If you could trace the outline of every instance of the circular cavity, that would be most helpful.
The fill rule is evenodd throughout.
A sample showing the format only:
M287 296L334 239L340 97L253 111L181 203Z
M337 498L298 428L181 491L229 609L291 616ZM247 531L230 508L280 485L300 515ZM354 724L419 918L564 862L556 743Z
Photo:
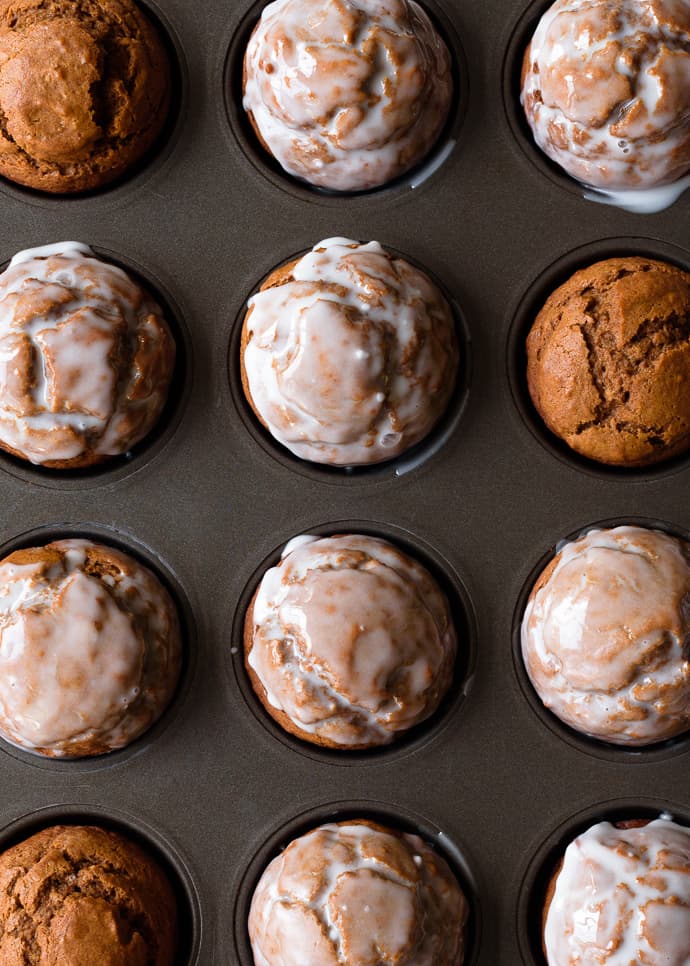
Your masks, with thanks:
M676 246L653 239L631 237L607 239L585 245L567 253L543 270L525 292L513 313L507 341L507 368L513 399L522 420L536 440L553 455L571 467L594 476L631 481L643 481L675 472L688 463L688 452L678 453L656 463L642 466L622 466L598 462L575 451L562 439L549 430L536 409L530 394L527 377L528 368L527 339L535 320L550 297L576 273L604 260L636 258L663 262L686 273L690 272L690 254ZM649 342L651 359L660 352L654 342L654 333L646 333L641 326L641 335ZM671 327L683 342L682 318L678 327L671 318Z
M3 128L0 132L0 171L11 189L16 187L21 197L79 197L100 192L135 176L165 151L176 125L183 90L180 48L158 11L128 0L101 0L90 8L58 3L48 14L36 9L35 0L23 0L12 8L12 17L0 26L0 45L7 51L0 75L0 99L3 109Z
M313 529L287 545L302 542L304 548L311 537L333 537L342 534L356 534L392 545L394 553L401 553L412 559L415 569L421 565L440 590L447 603L448 613L459 643L454 662L448 670L450 682L444 695L434 695L435 709L424 720L412 721L408 730L397 735L393 744L374 744L371 739L364 748L361 744L330 747L318 737L295 727L286 730L285 724L291 724L290 719L272 707L263 687L259 685L260 698L252 685L250 674L257 680L255 672L245 664L246 615L253 607L262 581L267 572L280 563L283 547L275 550L257 569L249 580L240 598L233 622L232 645L228 650L236 682L255 719L276 739L296 752L318 760L340 765L365 765L404 756L423 747L436 736L455 714L471 687L475 669L476 651L475 618L469 598L461 580L447 561L418 539L397 528L369 524L358 521L343 522Z
M169 568L153 552L107 527L64 526L40 527L0 546L1 571L13 571L0 589L14 610L0 630L4 687L0 696L2 750L27 764L50 769L64 776L115 766L148 749L176 717L189 690L194 660L194 625L187 598ZM58 633L72 613L99 630L68 636ZM61 719L49 697L57 687L65 710ZM106 670L98 646L104 638L111 643ZM20 684L32 684L24 703L16 697ZM86 675L93 673L104 686L97 692ZM169 625L171 648L161 636L163 625ZM78 733L68 726L72 719L83 729ZM152 619L152 604L163 602ZM140 587L138 595L133 592L135 579ZM27 662L32 655L41 661Z
M658 533L662 542L662 549L672 565L682 560L675 551L681 546L690 545L689 535L681 529L658 520L632 517L600 521L568 535L540 559L528 577L519 596L513 616L512 633L513 664L522 692L533 711L555 736L581 751L594 757L613 762L647 762L661 760L686 752L690 746L690 735L687 728L653 735L657 710L651 709L649 722L642 721L642 727L649 731L643 743L627 742L612 729L605 739L577 730L572 721L558 715L555 708L546 707L529 676L523 657L522 630L525 615L529 610L533 589L539 588L543 575L549 576L558 562L556 558L569 548L569 552L589 534L613 532L625 536L625 530L640 531L643 538ZM671 634L667 639L660 631L657 635L660 651L654 656L659 667L655 668L650 660L649 674L644 677L644 667L641 673L649 688L653 687L655 669L664 675L663 661L675 644ZM586 692L585 710L591 702L604 721L606 700L603 691ZM676 623L686 621L687 599L681 595L676 601L677 613L673 614L673 604L666 607ZM676 672L676 685L683 675L685 641L676 641L681 657ZM603 651L593 656L614 668L621 666L609 652ZM629 590L629 581L612 583L607 584L616 596ZM637 605L651 589L645 582L638 598L633 597L631 612L634 618ZM633 570L653 566L633 558ZM588 584L582 584L579 589L579 597L586 599ZM660 692L669 697L670 686ZM650 631L649 642L651 655L653 635ZM606 562L614 551L605 551ZM684 714L681 706L677 723ZM625 722L619 721L617 727L625 727ZM640 692L639 697L651 697ZM625 698L625 687L620 693ZM643 646L647 639L642 635ZM573 602L580 598L573 595Z
M689 88L683 77L690 48L690 37L677 27L659 27L653 14L637 37L632 24L644 8L653 6L652 0L643 0L614 8L600 0L578 6L563 0L552 6L542 0L533 0L512 30L503 66L503 98L508 122L517 143L525 157L545 176L570 192L639 213L659 212L675 202L690 184L690 131L686 123L674 124L673 113L683 114L680 103ZM540 37L548 26L551 33L563 33L560 44L551 37L554 54L550 61L542 54L548 105L541 103L535 86L540 76L532 70L526 74L529 102L540 115L543 137L552 143L549 156L538 147L520 101L526 52L536 32ZM667 176L655 185L642 184L647 174L640 174L631 185L612 185L615 170L629 172L629 159L643 154L646 168L665 168L670 154L666 149L669 130L678 156L686 156L685 171L680 160L668 165ZM580 18L589 25L582 33L593 48L585 91L578 97L566 64ZM605 148L614 164L602 174L608 185L593 186L591 170L581 171L582 162L593 142L597 143L596 159ZM567 159L574 140L579 144L571 160L579 170L572 178L552 157ZM672 23L687 17L679 4L664 0L665 15ZM609 123L587 129L588 122L608 103L611 107ZM636 92L621 101L622 87L637 81L642 98ZM650 136L647 127L650 117L648 106L659 130ZM616 121L627 129L618 136L609 128L617 128ZM603 8L596 17L588 17L595 8ZM565 109L562 115L555 105L557 101ZM658 97L663 86L668 96ZM608 44L602 32L610 34ZM602 35L592 43L597 31Z
M445 122L441 123L435 137L428 137L423 158L412 161L411 167L379 186L342 191L317 186L288 173L266 148L243 105L245 80L244 61L246 49L260 28L261 16L267 4L260 2L254 4L242 20L229 49L225 64L223 81L226 115L235 138L250 163L274 185L304 200L332 204L351 204L406 192L421 185L439 170L455 148L468 101L468 78L464 54L452 24L433 3L415 4L414 19L424 24L424 33L441 38L440 43L448 56L448 64L444 70L450 77L450 93ZM348 116L354 127L348 138L360 151L369 136L366 124L358 123L362 109L353 103L342 114ZM344 59L355 72L367 66L367 54L355 48L354 56L335 46L339 59ZM366 20L365 3L360 3L361 9L347 5L339 9L342 17ZM377 38L375 30L373 38L385 48L388 41L383 30ZM401 11L408 4L396 0L395 11ZM322 45L324 51L332 50L333 46ZM359 142L355 142L357 129L360 133Z
M671 819L686 830L690 823L687 809L654 799L632 799L608 802L593 806L573 816L552 832L539 846L529 864L520 886L517 911L517 931L522 960L529 966L561 966L566 960L554 960L547 962L543 945L544 908L548 900L553 878L570 843L579 836L600 823L628 823L635 825L657 821L663 816L665 820ZM610 966L615 966L624 961L608 956L605 961ZM638 961L634 955L625 960L625 964ZM650 964L662 963L669 960L650 960ZM624 891L619 895L622 902ZM600 846L596 851L601 856ZM666 885L657 880L657 885ZM652 881L649 888L655 888ZM628 857L626 864L633 859Z
M153 860L168 883L176 905L178 934L173 956L160 966L197 966L199 962L202 920L198 894L187 864L173 845L157 831L139 820L112 810L90 805L67 804L46 807L25 815L0 830L0 855L31 837L58 826L66 829L95 827L124 838L138 851ZM74 874L87 895L92 885L94 896L98 893L97 881L99 870L84 857L77 864ZM58 857L54 853L52 858L57 862L53 883L71 862L69 854ZM45 878L40 901L49 906L51 898L51 885ZM140 950L130 950L130 957L116 962L130 964L150 961L134 957ZM105 890L111 895L122 886L122 880L116 887ZM104 869L107 884L108 869Z
M376 242L365 244L335 238L316 244L312 250L277 267L257 288L235 322L230 339L229 368L231 390L238 412L253 438L280 463L323 482L361 481L406 474L436 453L454 432L462 415L469 390L471 366L470 336L459 308L429 272L388 247L384 254ZM351 367L333 366L327 372L337 391L324 379L321 355L326 349L330 360L336 353L355 358ZM414 338L438 323L442 330L438 339L417 351ZM288 350L291 360L288 368L274 369L271 361L278 348ZM383 385L393 359L400 370L395 387ZM435 361L450 374L451 384L443 387L434 373ZM397 337L393 350L389 345L389 316L394 312ZM284 325L272 342L270 322L279 315ZM370 304L382 287L381 276L386 284L381 304ZM315 390L309 372L314 366L319 374L319 388ZM412 305L398 312L396 306L403 297ZM297 424L299 432L285 426L286 417ZM419 310L419 295L432 301ZM286 299L292 303L289 313L281 308ZM338 465L349 459L360 460L354 465ZM326 411L328 425L315 409ZM321 292L328 292L328 300L315 298ZM390 406L399 406L399 421ZM261 333L265 331L266 348L261 345ZM319 440L327 431L333 439Z
M464 933L464 953L463 966L475 966L478 959L481 930L481 910L477 883L462 851L439 829L420 817L380 803L351 801L325 805L298 816L274 833L252 858L236 890L234 925L235 955L239 956L240 966L256 966L249 939L248 924L252 899L262 875L269 863L282 855L290 843L324 825L332 826L337 823L369 822L392 831L396 836L405 835L419 837L428 848L428 853L442 861L459 886L466 900L467 912ZM414 959L415 963L433 961Z
M0 280L9 319L3 345L22 366L0 368L0 376L12 407L5 409L5 435L11 436L10 449L0 450L0 466L11 474L40 485L70 488L119 480L141 468L164 447L177 429L191 386L191 345L189 335L170 299L139 267L112 252L66 241L19 253L6 266ZM32 448L41 444L42 421L50 433L63 427L64 444L82 451L65 459L45 460L46 452L32 451L32 460L19 456L16 421L11 418L23 408L28 415L22 417L23 435ZM90 358L89 372L75 371L71 353L75 342L81 346L79 360ZM98 451L110 438L127 446L126 451L109 455ZM132 436L117 432L118 419L124 429L129 421ZM117 373L110 354L122 359ZM112 289L115 311L111 311L108 294ZM94 394L101 410L86 396ZM27 424L38 423L38 433ZM160 335L160 353L154 342ZM100 368L101 382L93 375Z

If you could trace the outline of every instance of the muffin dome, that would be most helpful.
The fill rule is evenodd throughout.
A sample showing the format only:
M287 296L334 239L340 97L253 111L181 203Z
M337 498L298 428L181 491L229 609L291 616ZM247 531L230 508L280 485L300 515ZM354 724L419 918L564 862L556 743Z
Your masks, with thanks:
M33 0L15 0L0 5L0 175L20 184L46 192L69 193L97 189L122 176L137 163L156 141L167 119L170 105L171 72L168 57L157 29L132 0Z
M339 191L353 191L377 187L398 177L422 160L434 146L448 114L453 94L449 52L425 12L413 0L350 0L325 7L320 0L277 0L267 6L249 41L244 60L244 107L262 143L288 173L319 187Z

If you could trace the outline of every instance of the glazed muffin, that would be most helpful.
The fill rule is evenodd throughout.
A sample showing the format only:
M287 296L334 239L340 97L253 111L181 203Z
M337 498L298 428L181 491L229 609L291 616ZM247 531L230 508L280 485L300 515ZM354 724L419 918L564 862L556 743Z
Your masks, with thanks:
M382 962L403 966L462 966L465 954L465 928L468 916L468 902L446 862L418 836L391 830L363 820L323 825L292 841L266 868L254 892L249 915L249 931L255 966L362 966Z
M121 834L92 826L54 826L41 831L0 854L0 960L4 966L25 966L29 963L59 966L174 966L177 942L177 903L169 880L157 861L139 846Z
M175 344L161 309L138 283L123 270L96 257L88 246L66 242L18 253L0 278L0 447L15 456L49 468L68 469L91 466L127 452L151 432L164 408L175 364Z
M681 966L690 959L690 830L664 817L650 822L637 820L615 823L601 822L579 836L569 845L548 889L544 913L543 942L548 966L628 966L635 963L650 966Z
M161 716L176 690L181 666L181 638L178 614L169 593L149 570L119 550L83 539L69 539L15 552L0 562L0 737L19 747L48 757L69 758L98 755L125 747L147 730Z
M272 272L251 301L242 328L241 363L243 391L256 416L276 440L302 459L335 466L374 464L395 458L427 436L447 409L456 383L459 354L452 310L436 286L419 269L385 251L376 241L362 244L342 237L319 242L309 253Z
M610 530L594 530L564 546L538 578L527 603L521 628L522 652L529 678L545 706L570 727L594 738L621 745L642 746L672 738L690 729L690 547L685 542L659 531L623 525Z
M321 188L340 191L371 189L392 181L419 163L431 151L447 119L453 94L449 51L423 9L411 0L389 0L384 4L366 0L332 3L325 12L321 0L277 0L266 7L250 39L244 58L243 105L263 147L292 175Z
M647 190L676 181L690 170L690 6L674 0L557 0L542 17L524 56L521 96L524 112L538 146L576 180L601 189Z
M527 338L527 382L533 405L550 430L578 453L597 462L624 467L651 466L684 452L690 447L690 334L687 323L690 316L690 274L672 265L644 257L607 258L579 271L553 292L537 316Z
M340 535L331 537L299 536L287 544L280 563L265 573L246 614L244 633L245 663L253 688L267 711L287 732L319 746L355 750L384 745L432 715L451 686L457 649L457 637L447 599L432 577L420 564L384 540L362 535Z
M71 0L1 0L0 13L0 175L22 185L50 193L74 193L100 188L127 173L149 150L160 135L170 110L171 67L159 32L132 0L88 0L76 3Z

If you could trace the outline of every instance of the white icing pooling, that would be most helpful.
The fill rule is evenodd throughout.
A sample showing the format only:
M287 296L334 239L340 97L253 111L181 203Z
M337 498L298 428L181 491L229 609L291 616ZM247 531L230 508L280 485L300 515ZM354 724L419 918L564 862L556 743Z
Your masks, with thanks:
M667 208L690 184L686 174L690 165L690 9L685 5L662 0L631 0L614 6L599 0L557 0L541 18L529 49L529 67L524 78L521 99L536 142L545 153L587 188L586 197L645 214Z
M117 571L99 576L84 571L91 542L75 539L55 542L48 548L60 554L54 562L0 563L0 735L17 746L56 756L69 756L78 742L95 742L103 751L122 747L139 735L159 716L172 694L179 674L180 658L179 626L172 601L153 575L131 559L107 547L108 560Z
M446 864L418 836L406 834L400 837L361 824L324 825L296 839L265 870L253 896L249 918L249 932L256 966L362 966L377 961L394 962L400 966L455 966L462 961L468 905Z
M83 458L86 452L113 456L127 451L147 433L164 405L174 357L174 345L160 309L122 269L97 259L87 245L67 241L17 253L0 279L0 443L35 463Z
M265 8L245 53L244 109L250 112L265 144L286 171L315 185L333 190L350 191L376 187L407 171L427 154L439 135L450 106L452 90L449 52L425 13L416 3L405 0L333 0L325 5L319 0L276 0Z
M544 705L571 727L594 737L620 744L643 745L669 738L690 728L690 665L685 648L690 630L690 568L685 544L662 532L624 525L611 530L595 530L561 548L549 578L529 599L522 622L522 653L529 676Z
M297 539L286 550L280 565L265 572L254 602L252 646L247 661L263 686L269 705L285 713L301 732L329 740L341 746L388 743L400 732L427 718L434 711L451 682L457 640L446 599L423 567L380 539L358 535Z
M690 830L662 817L640 828L620 829L606 822L593 826L567 847L546 920L544 936L549 966L630 966L635 963L650 966L686 966L690 961Z
M242 358L253 405L274 437L296 455L307 460L341 466L369 464L391 459L426 436L446 409L453 389L459 360L452 313L447 301L425 275L401 259L392 258L376 241L363 244L344 238L330 238L319 243L292 268L292 280L258 292L250 301L245 327L249 337Z

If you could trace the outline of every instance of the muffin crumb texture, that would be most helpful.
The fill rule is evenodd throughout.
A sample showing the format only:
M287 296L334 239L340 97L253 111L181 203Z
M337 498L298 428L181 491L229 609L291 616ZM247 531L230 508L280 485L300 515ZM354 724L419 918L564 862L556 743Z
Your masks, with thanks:
M167 54L157 29L131 0L15 0L0 7L0 174L17 183L46 192L67 193L94 190L122 176L149 150L162 130L169 112L171 73Z
M249 917L249 933L256 966L371 966L382 962L394 966L462 966L465 953L465 931L468 915L468 902L446 862L417 835L398 833L367 821L324 825L294 840L265 870L253 895Z
M156 861L135 843L117 833L91 826L57 826L43 830L0 854L0 961L3 966L150 966L173 966L177 940L177 904L171 885Z
M690 445L690 274L670 264L639 256L604 260L577 272L551 295L539 313L527 338L527 375L529 391L536 408L550 430L581 455L606 464L634 467L655 464L686 451Z

